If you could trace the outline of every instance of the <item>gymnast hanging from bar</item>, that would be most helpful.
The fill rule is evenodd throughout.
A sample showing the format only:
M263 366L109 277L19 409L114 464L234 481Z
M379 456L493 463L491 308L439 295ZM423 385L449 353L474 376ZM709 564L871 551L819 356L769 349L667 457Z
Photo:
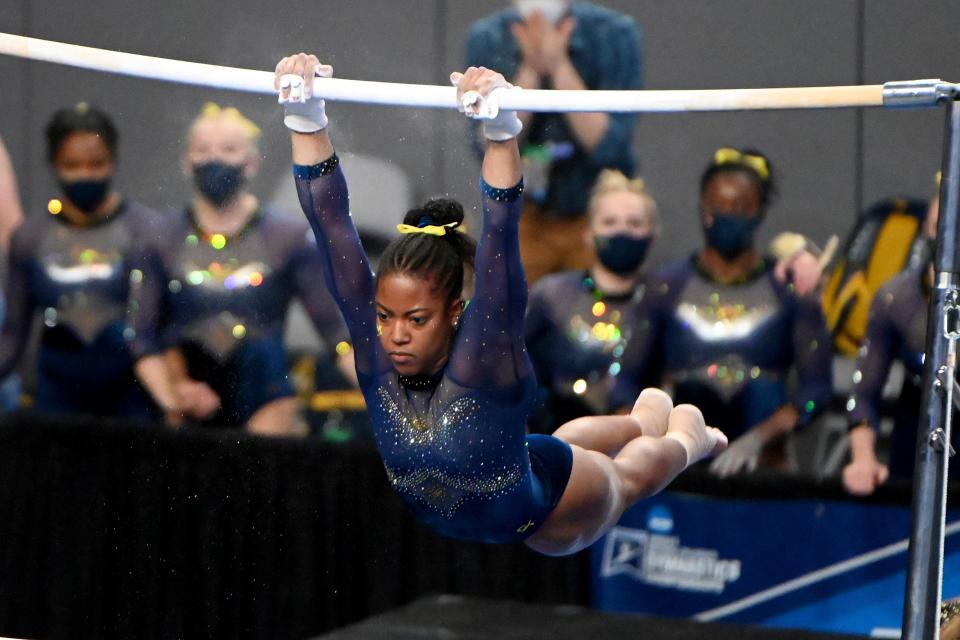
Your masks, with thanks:
M292 132L293 170L302 206L315 233L324 263L323 275L349 327L356 357L356 368L389 481L419 519L442 534L456 538L488 542L522 541L539 552L554 555L573 553L599 539L634 502L660 491L682 470L727 445L722 433L705 425L700 411L691 405L674 406L664 391L649 388L641 393L630 415L580 418L561 426L553 436L527 435L525 427L536 385L522 335L527 289L518 251L518 224L523 186L516 137L522 126L514 112L503 112L483 125L487 141L480 184L484 220L478 246L457 228L464 218L460 204L437 199L407 213L397 238L387 247L374 276L350 216L346 183L328 133L323 100L310 96L314 75L330 76L333 70L312 55L296 54L278 62L275 79L285 111L285 123ZM500 74L480 67L452 75L464 113L475 117L493 89L511 87ZM462 295L465 265L475 267L475 289L468 306Z

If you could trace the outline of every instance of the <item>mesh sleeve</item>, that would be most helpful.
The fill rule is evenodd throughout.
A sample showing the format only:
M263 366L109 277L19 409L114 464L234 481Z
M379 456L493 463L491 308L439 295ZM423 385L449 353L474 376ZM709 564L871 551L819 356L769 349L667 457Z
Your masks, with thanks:
M168 278L159 244L151 244L142 251L136 253L131 259L130 286L128 309L128 324L133 328L133 337L129 346L132 357L136 360L159 353L163 350L160 338L160 333L165 313L165 293L164 288Z
M350 214L347 185L336 154L324 162L310 166L294 165L293 170L300 202L309 223L317 239L322 275L332 296L342 315L350 334L355 352L358 374L369 375L382 368L377 359L376 317L374 304L375 290L374 277Z
M349 334L341 314L326 288L317 286L318 279L322 277L324 267L322 258L311 240L296 250L292 257L292 271L295 293L302 303L317 332L331 348L341 342L349 340Z
M858 354L851 397L847 405L847 412L848 423L851 428L865 422L874 429L879 428L883 390L894 358L900 347L900 337L894 326L891 305L894 300L893 296L881 289L875 297L871 305L865 337Z
M519 250L518 226L522 200L522 181L510 189L496 189L481 181L483 204L483 221L476 259L476 280L475 293L465 313L449 360L448 375L462 387L490 389L513 386L531 375L532 369L524 341L524 318L527 300L527 287Z
M5 291L6 301L6 311L0 336L0 379L7 377L16 367L21 357L29 335L33 310L35 305L34 299L29 283L29 263L31 259L31 249L25 235L23 225L12 236L9 257L8 278Z
M796 369L798 383L794 398L794 402L799 414L799 426L803 426L828 407L832 397L832 359L831 342L819 304L812 298L803 298L798 301L793 334L794 365Z

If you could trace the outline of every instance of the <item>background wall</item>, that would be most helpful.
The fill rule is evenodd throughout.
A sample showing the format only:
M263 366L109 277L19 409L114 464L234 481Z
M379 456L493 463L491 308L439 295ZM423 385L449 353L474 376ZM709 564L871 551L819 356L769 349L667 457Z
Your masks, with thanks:
M506 4L506 0L354 0L338 3L301 0L163 3L136 0L2 0L0 31L132 52L234 66L271 69L282 54L312 50L336 66L338 77L443 84L449 72L462 66L463 33L474 20ZM946 0L907 3L896 0L646 0L605 0L603 4L635 17L644 30L647 87L653 89L751 87L867 83L931 77L960 81L960 60L952 43L954 25L960 24L960 3ZM720 145L754 146L769 152L780 179L780 191L766 233L788 226L823 240L830 233L845 233L862 204L894 194L929 195L940 159L942 111L933 109L908 112L860 111L749 113L644 116L638 123L636 141L645 177L660 202L666 225L654 259L680 255L700 240L688 231L696 226L696 180L712 151ZM279 109L272 99L96 73L0 57L0 129L18 169L22 195L30 215L37 215L54 191L43 157L42 127L54 109L82 100L100 104L117 118L122 134L119 183L125 193L159 209L177 206L190 194L178 164L186 124L206 100L235 104L264 126L264 167L254 187L265 196L289 180L289 157ZM347 105L329 107L339 148L380 157L403 170L414 183L418 198L447 192L474 206L477 162L465 139L463 118L456 113ZM353 183L354 191L378 186Z

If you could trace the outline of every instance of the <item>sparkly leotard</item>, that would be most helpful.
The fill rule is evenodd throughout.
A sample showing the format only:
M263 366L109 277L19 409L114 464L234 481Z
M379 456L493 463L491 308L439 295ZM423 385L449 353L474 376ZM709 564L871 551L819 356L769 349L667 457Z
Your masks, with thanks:
M127 321L127 305L133 264L140 260L140 252L156 214L136 203L124 202L109 217L88 226L70 224L64 217L46 214L28 218L15 232L11 242L7 291L7 312L0 337L0 377L9 374L19 362L37 312L42 310L43 323L37 357L37 395L35 405L39 410L133 417L151 417L154 408L137 383L127 345L131 333Z
M220 396L223 412L210 421L243 426L256 410L273 400L293 395L286 352L281 337L291 299L299 297L322 339L331 345L347 338L342 320L327 292L317 285L322 267L308 228L302 222L290 221L269 211L258 211L242 231L229 238L219 234L203 234L190 210L167 214L157 240L149 247L133 288L132 305L135 309L132 351L137 359L177 346L184 354L191 377L208 383Z
M610 388L621 369L621 361L627 344L638 326L637 312L646 290L645 282L640 282L634 290L625 295L613 296L601 293L588 272L569 271L545 276L531 290L526 322L526 340L539 383L550 391L539 424L551 431L564 422L580 416L607 412Z
M772 261L765 259L756 271L737 284L721 284L699 267L695 256L667 267L648 281L647 296L638 313L650 323L637 329L640 334L630 341L611 401L618 406L631 406L643 382L655 381L673 384L675 402L691 402L702 409L708 423L719 428L733 439L791 402L799 411L801 425L826 406L831 397L831 357L829 340L819 307L813 300L799 299L773 277ZM787 383L791 367L797 371L797 386L791 398Z
M525 539L540 527L563 493L573 460L569 445L549 436L524 436L535 384L523 337L526 285L519 257L517 232L522 186L499 190L482 183L484 221L477 253L475 294L465 312L444 369L421 385L405 386L386 355L377 336L374 278L350 216L346 184L336 156L316 166L293 166L301 203L314 230L326 264L324 271L330 289L345 318L354 344L358 375L389 480L418 518L446 536L490 542L505 542Z
M911 477L914 469L917 433L921 407L921 385L923 370L928 309L929 285L924 281L921 269L911 269L894 277L877 291L871 306L865 338L858 353L852 393L847 403L848 419L851 428L865 422L876 430L880 425L880 412L885 384L894 359L901 361L905 371L903 386L893 412L894 427L890 443L889 471L893 476ZM955 448L960 446L955 429L952 434ZM951 477L955 477L957 465L950 464Z

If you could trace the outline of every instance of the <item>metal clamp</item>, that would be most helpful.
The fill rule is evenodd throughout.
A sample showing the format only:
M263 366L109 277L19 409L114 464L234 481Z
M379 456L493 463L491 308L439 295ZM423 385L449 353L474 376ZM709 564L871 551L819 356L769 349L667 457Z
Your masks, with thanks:
M960 293L956 288L952 288L945 293L943 311L943 337L951 342L955 342L960 339Z
M953 457L955 454L955 449L947 442L946 433L942 428L938 428L930 433L928 440L931 447L932 448L939 453L941 453L949 446L949 457Z
M924 80L898 81L888 82L883 85L883 106L894 108L922 107L933 106L944 100L953 100L960 97L960 85L943 81L939 79L928 79Z

